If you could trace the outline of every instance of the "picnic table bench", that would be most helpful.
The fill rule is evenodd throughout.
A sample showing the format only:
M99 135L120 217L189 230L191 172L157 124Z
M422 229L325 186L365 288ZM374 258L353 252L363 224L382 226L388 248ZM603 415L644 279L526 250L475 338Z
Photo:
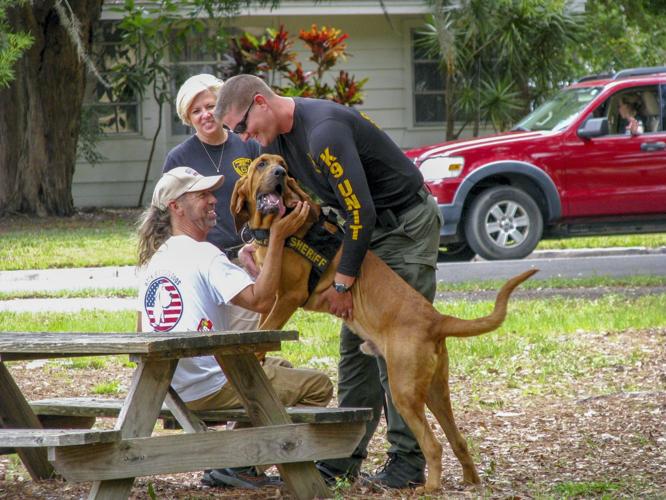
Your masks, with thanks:
M128 498L135 476L164 474L227 467L276 464L286 485L297 499L332 496L314 466L313 460L350 456L364 433L366 420L371 416L368 409L326 409L307 411L301 408L291 410L295 423L280 402L253 352L279 350L282 341L297 340L298 334L292 331L251 331L247 332L194 332L159 334L23 333L0 333L0 448L15 448L34 479L52 477L53 468L70 481L95 481L89 498ZM75 429L45 429L6 368L5 361L114 354L128 354L137 364L127 396L119 408L118 403L94 405L89 401L76 411L79 417L118 416L114 430ZM226 413L224 417L248 418L254 427L229 431L210 431L202 419L188 409L169 386L179 358L214 354L244 404L245 411ZM186 433L151 436L156 420L165 414L163 403ZM53 410L73 407L66 400L48 405ZM35 402L35 408L39 414L39 403ZM214 420L224 415L217 413Z

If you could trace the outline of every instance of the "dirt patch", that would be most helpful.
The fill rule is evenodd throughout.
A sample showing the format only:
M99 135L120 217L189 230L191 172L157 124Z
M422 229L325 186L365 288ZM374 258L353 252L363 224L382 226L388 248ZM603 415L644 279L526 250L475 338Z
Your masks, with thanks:
M432 498L531 498L535 497L628 498L666 498L666 328L609 334L603 333L580 333L580 353L613 356L628 352L638 353L622 364L605 364L548 383L537 393L512 385L502 373L491 375L480 384L462 376L452 377L452 392L457 423L470 444L483 484L483 489L465 489L461 482L461 469L437 424L431 418L431 424L446 447L443 459L443 490ZM71 369L62 364L10 363L10 371L30 398L89 395L96 383L118 379L123 390L128 386L131 369L116 363L100 369ZM131 498L146 499L151 484L158 499L231 498L264 499L289 497L288 492L277 488L265 488L258 491L208 488L200 485L201 472L136 479ZM90 483L71 484L60 481L33 483L14 455L0 457L0 498L42 498L73 499L86 498ZM359 485L338 487L337 494L343 498L417 498L411 491L374 491ZM371 443L369 456L363 471L372 472L385 460L385 428L382 422ZM101 426L112 426L112 420L103 419Z

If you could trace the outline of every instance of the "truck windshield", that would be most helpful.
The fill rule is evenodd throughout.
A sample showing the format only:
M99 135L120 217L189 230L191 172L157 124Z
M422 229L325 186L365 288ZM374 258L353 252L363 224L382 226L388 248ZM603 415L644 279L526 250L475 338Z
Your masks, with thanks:
M584 87L564 90L551 99L547 101L527 116L514 127L514 130L533 131L539 130L556 131L563 129L576 118L589 102L597 96L601 90L601 87Z

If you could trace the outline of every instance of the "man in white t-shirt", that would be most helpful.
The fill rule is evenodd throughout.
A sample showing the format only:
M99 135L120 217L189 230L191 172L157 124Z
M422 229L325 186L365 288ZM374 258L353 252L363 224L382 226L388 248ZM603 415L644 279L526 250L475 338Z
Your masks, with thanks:
M223 183L224 176L202 176L189 167L177 167L165 173L156 185L150 207L144 212L139 229L139 266L141 270L137 330L159 332L228 330L239 308L265 313L269 312L273 304L281 272L281 262L285 239L296 231L304 222L309 209L307 203L302 203L272 226L268 250L262 271L254 282L245 271L231 262L221 250L206 240L207 232L216 225L215 196L211 193ZM184 402L193 410L237 408L243 406L213 355L180 359L171 384ZM267 357L262 366L282 403L289 406L326 406L332 397L333 386L326 374L313 370L292 368L287 361ZM268 477L252 468L206 470L204 484L255 487L268 483Z

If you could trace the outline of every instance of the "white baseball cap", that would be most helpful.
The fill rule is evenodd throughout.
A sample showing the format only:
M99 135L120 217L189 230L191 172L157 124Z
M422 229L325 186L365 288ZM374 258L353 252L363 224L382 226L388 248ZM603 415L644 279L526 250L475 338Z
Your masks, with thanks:
M176 108L178 116L184 124L190 126L191 123L188 117L189 108L197 95L206 90L210 91L217 95L223 84L222 80L210 74L202 73L188 78L181 86L177 94L176 101Z
M212 191L221 186L224 180L224 175L210 176L203 176L193 169L189 167L181 166L173 169L165 173L158 181L154 190L151 205L165 211L169 202L175 200L187 192Z

